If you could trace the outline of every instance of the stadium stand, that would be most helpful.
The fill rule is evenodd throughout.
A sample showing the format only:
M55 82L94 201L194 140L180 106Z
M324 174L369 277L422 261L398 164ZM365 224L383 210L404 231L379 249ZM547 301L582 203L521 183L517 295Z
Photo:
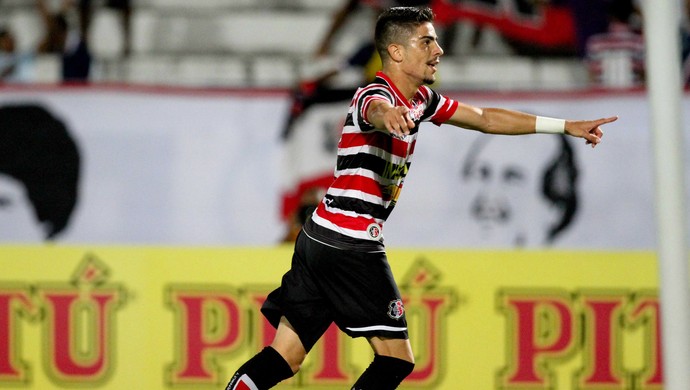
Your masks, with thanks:
M124 33L115 11L101 6L103 1L93 1L96 6L87 38L94 58L91 80L95 82L118 82L209 87L254 87L279 88L292 86L314 67L312 55L341 0L132 0L131 55L124 57ZM470 89L488 88L497 89L558 89L583 87L589 82L586 70L579 58L555 58L523 57L512 54L499 35L490 28L483 28L481 44L472 46L468 43L473 27L471 23L460 21L457 27L459 34L450 55L443 58L441 76L444 87ZM0 25L7 25L17 37L19 51L33 51L42 36L42 24L31 0L0 0ZM346 56L371 29L370 18L361 17L361 22L348 27L338 39L331 61ZM44 83L59 82L59 59L54 55L44 54L37 56L35 63L35 81Z

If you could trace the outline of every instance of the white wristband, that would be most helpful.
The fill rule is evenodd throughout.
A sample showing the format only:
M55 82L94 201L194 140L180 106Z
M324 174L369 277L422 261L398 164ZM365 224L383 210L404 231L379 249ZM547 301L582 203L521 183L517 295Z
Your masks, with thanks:
M565 120L563 119L550 118L550 117L537 116L536 119L535 129L537 133L563 134L565 133Z

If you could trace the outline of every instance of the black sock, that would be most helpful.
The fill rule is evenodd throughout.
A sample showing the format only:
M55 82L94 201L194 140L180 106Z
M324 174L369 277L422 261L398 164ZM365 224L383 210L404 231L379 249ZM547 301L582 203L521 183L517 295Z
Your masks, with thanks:
M375 355L374 360L353 386L351 390L391 390L396 389L401 382L411 373L415 364L404 360L392 357L380 355Z
M290 366L276 350L268 346L248 361L237 370L228 384L225 390L263 390L271 388L281 381L294 375Z

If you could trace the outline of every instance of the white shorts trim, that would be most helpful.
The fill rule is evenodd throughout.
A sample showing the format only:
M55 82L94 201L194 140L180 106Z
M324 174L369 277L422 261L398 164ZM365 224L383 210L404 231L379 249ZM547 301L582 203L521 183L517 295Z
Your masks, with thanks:
M376 326L372 326L356 328L349 327L345 328L347 329L354 332L362 332L380 330L389 331L393 331L402 332L407 331L407 327L395 327L380 325Z

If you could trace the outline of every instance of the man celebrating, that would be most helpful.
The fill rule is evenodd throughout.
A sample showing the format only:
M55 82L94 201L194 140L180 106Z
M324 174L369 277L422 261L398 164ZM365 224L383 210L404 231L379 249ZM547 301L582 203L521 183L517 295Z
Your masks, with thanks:
M353 390L394 390L414 368L414 359L409 340L404 305L387 260L383 239L383 226L395 205L409 169L420 123L427 120L438 125L445 123L486 133L512 135L536 133L558 133L583 138L594 147L602 140L601 125L614 121L617 117L584 121L569 121L496 108L480 108L460 103L439 94L425 85L434 82L439 60L443 53L433 26L433 13L429 8L397 7L383 12L376 21L375 40L383 65L375 80L356 92L347 115L338 148L335 178L324 197L298 236L290 270L283 277L280 287L270 294L261 310L277 331L274 341L237 370L226 389L267 389L294 375L310 350L332 322L351 337L366 337L374 352L374 360L353 386Z

